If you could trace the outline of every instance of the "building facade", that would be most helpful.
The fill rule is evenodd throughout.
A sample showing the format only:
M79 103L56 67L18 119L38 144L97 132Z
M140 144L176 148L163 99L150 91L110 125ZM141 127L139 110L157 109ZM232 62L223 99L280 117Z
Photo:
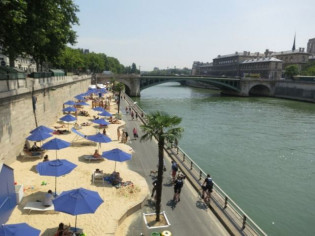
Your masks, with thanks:
M309 39L307 46L307 53L311 53L309 54L315 55L315 38L311 38L313 39Z
M193 63L192 70L192 75L194 76L211 75L211 72L213 63L203 63L198 61L194 61Z
M249 77L263 78L268 79L277 80L281 79L282 71L282 66L283 62L280 60L276 58L255 58L257 59L252 59L243 61L239 66L241 76L244 78Z

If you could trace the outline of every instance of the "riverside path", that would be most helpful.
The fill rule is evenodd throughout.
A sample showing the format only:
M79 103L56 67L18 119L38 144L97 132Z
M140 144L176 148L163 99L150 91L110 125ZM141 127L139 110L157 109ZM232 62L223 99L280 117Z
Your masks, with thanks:
M216 235L224 236L229 234L213 213L205 205L187 179L184 183L184 186L181 193L181 201L174 207L172 203L173 193L173 185L167 184L170 174L171 166L169 158L165 154L165 162L167 170L164 174L161 207L161 211L165 211L171 225L167 228L156 229L153 231L160 232L167 230L171 231L173 235ZM157 170L158 156L158 150L156 140L140 142L140 137L143 135L140 127L141 122L137 120L132 120L131 116L125 113L125 108L128 104L122 98L121 103L121 110L123 115L123 119L126 123L125 130L129 133L129 139L127 144L131 146L135 152L133 154L133 158L128 163L129 168L143 176L152 190L153 179L150 175L150 170ZM151 231L147 230L143 221L142 213L150 213L155 212L154 205L150 199L149 199L143 208L137 213L137 217L130 226L127 235L129 236L142 235L149 236ZM132 133L133 128L137 129L139 136L138 140L134 140Z

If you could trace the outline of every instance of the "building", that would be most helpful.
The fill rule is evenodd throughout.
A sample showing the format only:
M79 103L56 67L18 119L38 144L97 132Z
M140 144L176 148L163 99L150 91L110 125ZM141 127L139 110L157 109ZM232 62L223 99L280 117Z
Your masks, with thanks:
M250 77L264 78L268 79L277 80L281 79L282 71L282 61L276 58L273 57L269 58L258 58L246 60L239 64L240 73L243 78Z
M309 39L307 46L307 53L311 53L309 54L315 55L315 38L311 38L313 39Z
M292 65L296 65L300 68L298 69L301 70L303 65L307 64L309 59L310 53L306 52L305 52L304 48L298 48L300 49L286 51L276 52L264 53L269 57L274 57L278 59L283 61L283 66L282 70L284 71L287 66Z
M210 62L204 63L198 61L194 61L193 64L192 69L192 73L190 73L194 76L201 75L211 75L211 72L213 63L208 63Z
M15 59L15 67L27 73L36 72L36 64L34 60L30 56L26 56L24 57L20 56ZM9 66L9 57L8 57L2 53L2 48L0 45L0 66Z
M255 53L251 53L247 51L243 51L245 52L235 52L234 54L224 55L219 55L215 58L213 60L213 65L211 69L211 74L215 76L224 76L231 77L240 76L241 74L240 75L239 65L244 61L256 58L261 56L263 55L257 52Z

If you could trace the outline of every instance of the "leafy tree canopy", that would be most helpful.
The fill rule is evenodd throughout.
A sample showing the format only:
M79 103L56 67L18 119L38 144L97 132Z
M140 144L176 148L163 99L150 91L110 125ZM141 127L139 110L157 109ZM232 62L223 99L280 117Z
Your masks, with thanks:
M299 71L299 69L297 65L290 65L286 67L285 70L285 76L288 78L293 78L293 76L298 75Z

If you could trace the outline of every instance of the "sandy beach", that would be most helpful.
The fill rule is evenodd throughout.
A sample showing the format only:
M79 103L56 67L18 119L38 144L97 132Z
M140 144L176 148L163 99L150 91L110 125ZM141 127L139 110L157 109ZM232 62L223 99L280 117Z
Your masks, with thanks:
M132 181L133 185L117 188L106 182L104 184L100 182L93 184L91 180L92 173L97 169L103 170L103 173L111 174L114 170L116 162L108 160L87 162L84 158L85 156L92 155L98 147L95 143L81 138L75 141L78 137L72 132L69 134L55 135L51 138L58 138L75 144L65 149L58 150L58 158L67 160L77 165L73 171L66 175L57 178L57 193L64 191L82 187L91 190L97 191L104 201L94 214L77 215L77 227L82 228L84 233L90 236L105 235L110 234L115 235L123 235L124 230L129 226L125 222L118 231L118 221L128 209L143 201L148 194L149 188L144 178L138 174L128 169L126 162L117 162L116 169L120 174L124 181ZM11 166L14 170L14 175L16 183L24 186L24 197L22 201L13 211L7 224L26 222L33 227L41 230L41 235L54 235L60 222L69 225L74 226L75 220L75 216L69 215L65 213L53 211L47 212L42 212L32 211L30 214L23 208L27 202L43 200L44 194L50 189L54 191L55 187L55 177L45 176L40 176L36 171L35 167L42 159L25 158L16 160ZM133 151L129 145L117 141L117 127L124 125L124 121L120 121L120 124L110 124L106 130L107 134L112 140L112 142L101 144L100 153L115 148L119 148L127 152L132 153ZM85 135L92 135L102 131L97 124L91 123L91 126L83 126L79 131ZM91 117L78 116L78 123L80 124L91 120L98 112L92 110L91 101L87 101L91 105L82 108L90 113ZM56 158L56 150L48 150L49 161ZM110 112L114 115L117 111L117 106L112 99ZM62 125L58 122L52 125L46 124L42 124L39 120L39 125L44 125L51 128ZM62 129L68 129L67 123ZM48 184L42 185L43 181ZM70 124L70 129L74 125ZM49 141L49 138L43 142ZM109 92L106 96L110 96Z

